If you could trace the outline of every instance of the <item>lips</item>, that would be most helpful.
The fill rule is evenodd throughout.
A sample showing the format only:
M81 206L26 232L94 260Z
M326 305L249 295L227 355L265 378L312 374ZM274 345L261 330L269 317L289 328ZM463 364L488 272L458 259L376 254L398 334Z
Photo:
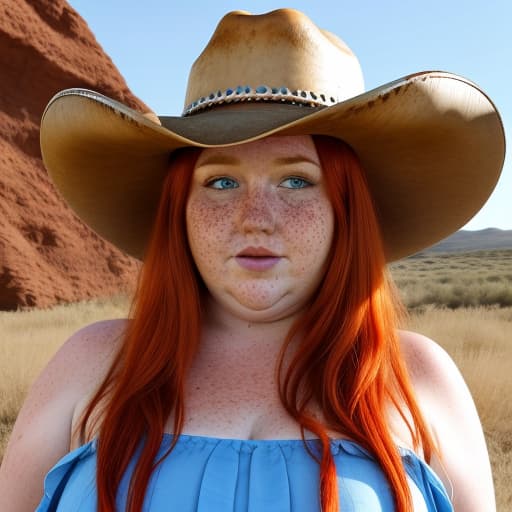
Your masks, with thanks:
M253 247L251 246L244 249L237 254L237 257L277 257L279 256L268 249L261 247Z
M239 265L247 270L256 271L264 271L269 269L276 265L280 260L282 258L266 248L260 247L247 247L238 253L235 258Z

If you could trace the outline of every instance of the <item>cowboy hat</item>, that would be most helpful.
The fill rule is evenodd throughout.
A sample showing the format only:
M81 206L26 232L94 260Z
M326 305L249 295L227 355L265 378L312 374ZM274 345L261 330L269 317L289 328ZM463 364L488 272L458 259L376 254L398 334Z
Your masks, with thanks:
M361 70L355 55L338 37L315 26L303 13L285 8L259 16L240 11L229 13L222 19L206 47L191 68L183 115L157 117L154 113L142 114L94 91L68 88L50 99L41 121L41 150L49 175L71 208L99 234L133 256L142 259L172 150L188 146L203 148L245 143L273 135L321 134L343 139L354 149L362 163L378 215L388 262L424 249L461 227L481 208L495 186L503 165L505 147L504 130L497 110L485 93L469 80L450 73L434 71L416 73L364 92Z

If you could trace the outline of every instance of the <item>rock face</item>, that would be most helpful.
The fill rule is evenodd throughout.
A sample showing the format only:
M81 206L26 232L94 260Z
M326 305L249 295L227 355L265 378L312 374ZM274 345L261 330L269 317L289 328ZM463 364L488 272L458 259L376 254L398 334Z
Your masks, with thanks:
M42 164L39 146L39 122L46 103L59 90L70 87L92 88L142 111L150 110L130 93L124 80L97 42L83 19L63 0L0 0L0 310L12 310L25 307L45 308L63 302L73 302L89 298L110 296L120 291L133 289L139 263L103 240L82 223L66 205L52 185Z

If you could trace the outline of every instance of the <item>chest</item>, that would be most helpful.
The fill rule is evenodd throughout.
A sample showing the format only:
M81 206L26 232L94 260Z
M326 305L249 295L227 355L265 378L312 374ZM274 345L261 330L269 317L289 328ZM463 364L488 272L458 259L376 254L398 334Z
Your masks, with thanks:
M266 361L261 353L258 358L240 357L230 360L225 357L218 360L207 357L196 361L190 371L186 382L185 393L185 418L182 432L191 435L238 439L301 439L300 426L288 413L280 401L275 363L275 354L270 355ZM406 424L394 408L390 408L383 412L397 444L412 449L412 439ZM90 390L76 406L73 421L73 427L94 393ZM170 433L174 432L174 417L172 413L165 423L164 431ZM325 424L320 409L312 403L310 410L318 420ZM339 431L327 430L328 435L336 440L345 436ZM81 443L76 439L71 440L71 449ZM313 433L305 431L305 437L318 437Z
M273 370L257 368L249 364L245 367L240 367L215 371L192 371L187 385L185 419L183 432L192 435L242 439L301 439L300 427L293 417L289 415L279 397L277 378ZM383 411L396 443L401 446L412 449L412 438L404 420L394 408L390 407ZM309 410L321 423L326 424L320 408L314 403L309 406ZM342 432L327 429L328 435L334 439L346 437ZM166 432L173 432L174 416L170 415L165 427ZM305 437L317 437L315 433L305 430Z
M192 369L187 382L185 402L186 406L183 432L194 435L205 435L219 437L243 439L300 439L300 429L286 411L279 400L277 379L271 368L246 362L246 364L217 366L211 364L207 369L197 366ZM167 420L166 431L173 432L173 415Z

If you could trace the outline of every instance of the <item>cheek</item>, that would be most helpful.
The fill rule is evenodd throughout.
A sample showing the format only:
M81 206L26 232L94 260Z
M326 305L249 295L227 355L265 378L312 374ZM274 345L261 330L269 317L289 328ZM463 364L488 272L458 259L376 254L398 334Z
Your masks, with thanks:
M332 242L333 229L334 221L332 208L328 202L317 201L304 201L300 208L294 208L294 211L287 215L285 225L289 226L287 235L290 241L294 241L294 244L297 248L298 253L307 260L317 260L318 257L324 257L327 253Z
M216 205L204 199L200 198L191 197L187 203L186 214L186 222L188 241L194 258L198 264L205 263L212 264L212 256L229 234L231 229L229 220L233 212L230 207Z

